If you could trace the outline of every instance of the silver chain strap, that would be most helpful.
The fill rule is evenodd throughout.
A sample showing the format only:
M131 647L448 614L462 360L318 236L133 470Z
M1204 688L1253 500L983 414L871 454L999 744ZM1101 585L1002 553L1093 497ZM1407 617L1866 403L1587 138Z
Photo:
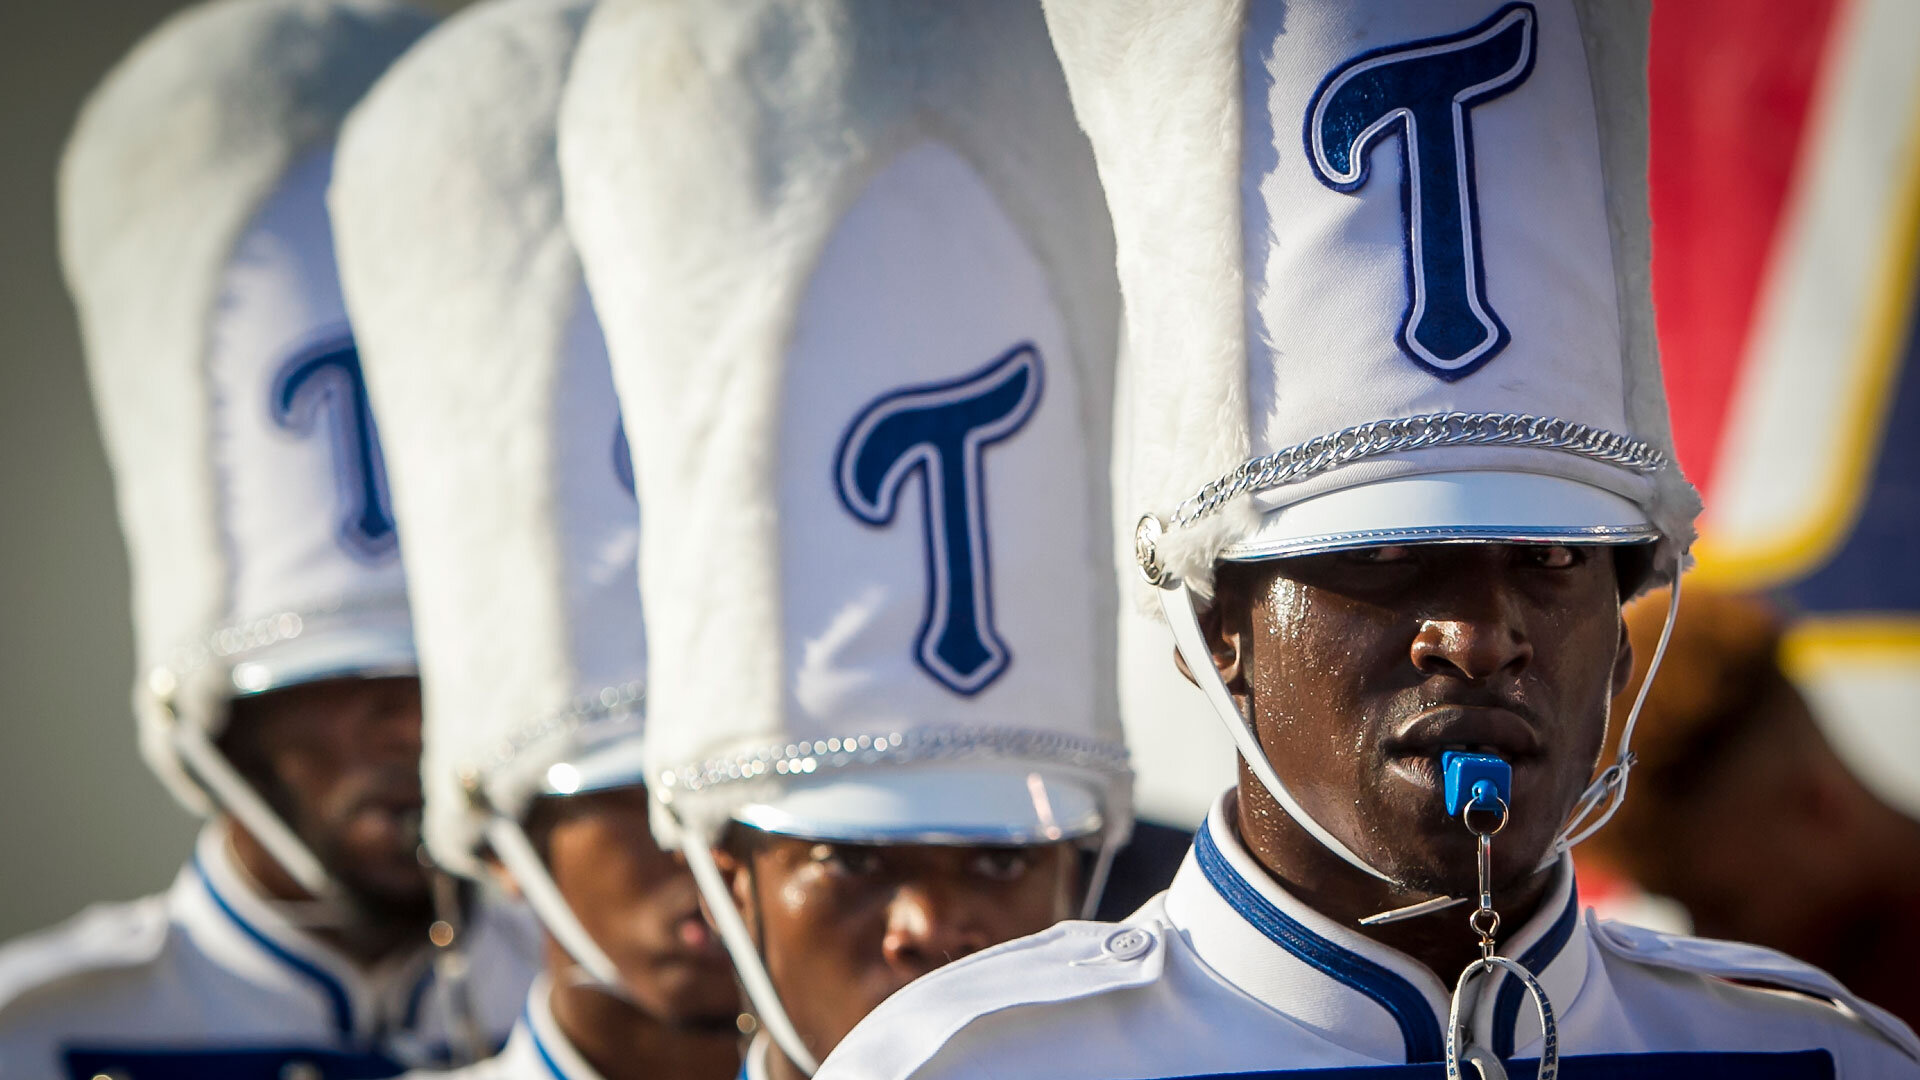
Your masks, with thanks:
M1667 456L1646 442L1600 428L1560 419L1523 414L1447 412L1373 421L1314 438L1246 462L1208 485L1178 506L1171 518L1172 527L1185 527L1209 516L1235 497L1264 491L1366 458L1438 447L1505 446L1558 451L1648 474L1665 467Z
M695 763L662 773L658 790L663 802L671 802L674 791L695 792L723 784L772 776L802 776L836 768L964 758L993 758L1044 762L1115 778L1131 775L1126 747L1116 742L1038 730L942 727L818 739L773 745Z

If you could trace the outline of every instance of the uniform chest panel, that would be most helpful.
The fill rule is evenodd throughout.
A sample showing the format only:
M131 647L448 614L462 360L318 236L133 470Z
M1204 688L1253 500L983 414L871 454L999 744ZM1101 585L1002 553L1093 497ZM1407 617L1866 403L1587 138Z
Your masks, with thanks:
M1731 1052L1685 1052L1593 1055L1561 1058L1560 1075L1568 1080L1833 1080L1836 1074L1833 1059L1826 1050L1779 1053ZM1438 1062L1403 1065L1191 1075L1177 1080L1331 1080L1336 1077L1357 1080L1408 1080L1444 1077L1444 1066ZM1537 1060L1525 1059L1506 1063L1511 1080L1530 1080L1536 1075Z

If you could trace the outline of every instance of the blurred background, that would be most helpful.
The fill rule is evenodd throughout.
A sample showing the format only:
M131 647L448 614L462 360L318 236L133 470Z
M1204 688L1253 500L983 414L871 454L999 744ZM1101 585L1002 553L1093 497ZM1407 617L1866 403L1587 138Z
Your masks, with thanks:
M0 6L0 269L0 582L0 869L0 940L60 920L90 901L131 898L166 886L183 861L194 826L138 760L130 704L132 653L127 561L115 514L111 483L83 371L74 312L61 279L56 256L54 181L58 157L83 98L139 38L187 3L176 0L29 0ZM423 4L446 13L462 6L459 0Z
M1775 652L1833 753L1871 799L1898 819L1845 860L1906 862L1899 822L1920 818L1920 385L1914 314L1920 291L1920 69L1909 53L1920 34L1920 5L1910 0L1773 0L1759 19L1751 0L1656 0L1653 56L1655 283L1679 455L1708 502L1694 586L1765 596L1786 619ZM55 248L53 193L57 156L83 96L137 38L184 4L159 0L0 3L0 98L7 152L0 155L0 319L5 379L0 401L0 615L0 939L61 919L90 901L128 898L162 887L178 867L194 827L138 762L127 695L132 676L126 559ZM1175 764L1142 776L1142 811L1166 823L1193 825L1216 789L1195 775L1230 782L1225 738L1197 743L1166 726L1133 734L1137 761ZM1672 761L1732 760L1724 701L1693 719L1649 722L1694 725L1665 739ZM1164 671L1165 642L1138 627L1128 671ZM1673 799L1710 788L1702 774L1677 771ZM1169 712L1196 708L1184 688L1158 682ZM1765 827L1745 812L1730 818L1765 839Z

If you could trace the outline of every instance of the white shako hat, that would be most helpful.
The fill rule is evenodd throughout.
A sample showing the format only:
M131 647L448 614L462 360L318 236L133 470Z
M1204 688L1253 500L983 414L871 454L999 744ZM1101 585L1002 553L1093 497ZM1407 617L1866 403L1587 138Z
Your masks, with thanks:
M1647 3L1616 0L1298 0L1287 5L1206 0L1172 6L1129 0L1047 0L1047 19L1113 211L1129 353L1127 510L1138 520L1137 555L1196 671L1211 673L1191 610L1211 595L1214 564L1387 543L1466 541L1659 544L1659 577L1673 573L1692 537L1698 498L1674 465L1651 309L1647 196ZM1307 829L1347 860L1384 878L1298 810L1217 678L1204 687L1262 780Z
M1126 829L1128 773L1114 702L1114 565L1107 469L1118 312L1104 202L1037 9L1018 4L808 2L668 3L603 8L582 43L561 121L568 216L604 321L648 516L640 566L653 659L649 698L656 795L704 839L733 819L773 832L849 842L1036 843Z
M304 886L325 890L325 872L213 748L231 698L331 677L413 674L415 663L401 564L378 444L340 294L324 198L337 124L384 68L432 23L415 9L376 0L224 0L188 10L164 23L116 66L85 103L58 176L61 255L76 307L131 559L139 672L134 692L144 757L185 805L204 813L216 802L240 818Z
M707 845L733 820L776 833L842 842L1027 844L1079 838L1111 848L1130 827L1129 776L1114 696L1115 556L1108 460L1118 309L1106 208L1038 9L1022 3L755 1L603 6L581 42L562 114L560 145L568 215L605 328L646 512L640 562L650 644L649 749L660 821L683 826L678 837L764 1022L798 1065L811 1059L783 1023L751 941L713 869Z
M491 0L450 19L409 52L372 90L344 128L330 197L345 288L387 448L397 515L406 534L425 697L426 839L437 863L473 878L484 848L503 859L549 931L596 979L616 984L617 973L560 897L520 827L533 799L644 783L642 691L647 659L636 567L639 518L631 462L600 329L562 213L555 129L564 80L591 4L586 0Z

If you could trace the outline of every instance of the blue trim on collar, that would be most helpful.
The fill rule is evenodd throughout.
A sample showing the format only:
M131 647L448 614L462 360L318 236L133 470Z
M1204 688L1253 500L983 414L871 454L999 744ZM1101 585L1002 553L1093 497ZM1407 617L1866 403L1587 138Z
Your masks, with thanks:
M1538 941L1518 959L1521 965L1538 977L1555 960L1571 937L1579 915L1578 891L1575 885L1561 914ZM1515 1049L1517 1019L1525 991L1519 979L1505 975L1495 1001L1493 1032L1493 1051L1502 1060L1512 1057Z
M523 1006L522 1019L536 1054L554 1080L571 1080L561 1068L541 1039L538 1030L531 1016L531 1000Z
M436 974L436 968L430 960L426 969L409 994L402 1024L404 1028L410 1030L416 1027L420 1009L425 997L427 989L432 985Z
M355 1032L351 1002L345 988L334 978L316 965L290 951L244 919L219 892L201 861L199 853L195 850L190 863L217 907L245 934L264 950L323 991L330 1003L335 1027L342 1037L351 1038Z
M1440 1025L1424 995L1407 980L1383 967L1316 934L1272 904L1234 871L1212 838L1210 822L1197 832L1194 847L1197 864L1210 884L1241 916L1270 939L1309 965L1376 1002L1394 1019L1403 1037L1407 1063L1440 1062L1444 1057Z

